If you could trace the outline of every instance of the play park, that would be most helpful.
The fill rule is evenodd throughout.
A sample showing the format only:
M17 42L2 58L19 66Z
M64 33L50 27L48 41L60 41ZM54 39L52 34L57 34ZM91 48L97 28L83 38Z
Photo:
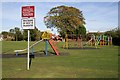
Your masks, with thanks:
M118 70L117 71L118 61L118 46L113 46L111 41L111 38L104 35L99 36L95 37L93 34L91 37L91 39L86 42L82 41L82 39L80 36L74 37L66 37L66 40L62 42L63 41L59 42L53 40L51 35L47 31L43 33L42 38L42 39L36 42L32 41L31 43L30 41L30 60L29 65L30 71L26 70L26 66L27 62L26 63L27 53L27 47L26 49L27 42L25 41L3 41L2 43L3 47L2 45L3 55L2 53L3 69L2 67L3 72L2 74L3 78L117 78ZM7 44L7 48L6 46Z
M5 79L5 80L9 78L14 79L12 80L19 78L23 79L32 78L85 78L118 78L118 57L119 45L116 45L117 42L119 42L118 37L114 36L119 34L112 34L118 31L110 32L111 31L102 32L87 32L86 29L85 24L85 20L83 16L82 11L73 7L63 6L59 6L51 9L44 18L44 22L46 27L51 29L52 30L47 30L47 29L41 32L35 24L36 20L37 20L35 16L35 6L29 6L31 5L28 6L22 6L21 9L21 23L22 29L20 32L19 28L15 28L16 32L12 33L12 28L7 36L5 32L2 33L3 38L0 42L2 45L2 52L0 55L2 55L2 76L3 80ZM57 29L58 35L56 35L52 33L53 29Z
M65 49L62 47L66 44L62 42L57 42L56 46L58 47L58 51L54 51L57 49L53 49L56 47L53 47L52 40L48 41L41 41L41 40L37 42L31 42L29 43L33 46L29 47L31 48L30 53L35 55L34 56L30 58L30 69L28 72L26 69L26 64L27 64L26 60L27 54L24 48L26 47L27 43L23 41L21 42L17 41L3 41L2 44L3 55L2 62L3 62L2 65L3 65L2 70L3 70L2 75L3 78L117 78L118 70L117 71L118 65L118 48L117 46L109 45L102 45L102 47L97 48L94 46L91 47L91 45L86 47L80 48L71 48ZM24 49L22 50L16 50L17 49ZM48 52L45 52L47 48ZM6 44L7 46L7 47L5 46ZM16 51L14 52L13 52L14 50Z

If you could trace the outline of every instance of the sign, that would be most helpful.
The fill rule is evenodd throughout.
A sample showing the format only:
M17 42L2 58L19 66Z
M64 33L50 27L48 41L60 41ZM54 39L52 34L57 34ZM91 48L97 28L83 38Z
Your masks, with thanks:
M31 18L29 17L34 17L34 6L22 6L22 17L26 17Z
M30 30L29 29L34 29L35 28L35 24L34 11L34 6L22 6L22 12L21 10L22 15L21 13L22 17L22 22L21 22L23 30L24 29L28 29L28 49L27 60L27 70L31 69L30 68L30 63L29 65L30 61L30 57L29 59L30 52L29 48L30 50L29 42L30 42L29 38L30 40Z
M35 19L33 18L23 18L22 21L22 28L25 29L34 29L35 27Z
M42 35L42 37L41 35L42 39L50 39L51 36L50 33L49 34L46 30Z

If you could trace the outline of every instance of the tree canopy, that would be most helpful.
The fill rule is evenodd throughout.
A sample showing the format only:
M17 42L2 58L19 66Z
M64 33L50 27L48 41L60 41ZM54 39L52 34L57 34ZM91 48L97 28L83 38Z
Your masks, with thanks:
M53 8L46 14L48 15L44 17L44 22L48 29L49 28L55 28L59 31L57 32L61 32L61 31L66 33L69 32L74 32L77 28L77 27L81 26L85 24L85 21L83 20L85 20L83 16L82 11L81 11L78 9L73 7L63 6L58 6Z
M30 30L30 40L33 41L38 40L36 41L40 40L41 34L40 29L39 31L37 27L35 27L35 29ZM27 30L24 30L23 33L24 40L26 40L27 42L28 37Z
M28 36L27 30L20 30L20 28L16 27L14 28L9 30L9 32L5 31L4 30L1 34L3 35L4 40L9 41L19 41L26 40L27 42ZM41 31L37 29L39 28L35 27L35 29L31 30L30 31L30 40L32 41L36 41L40 40L41 36Z
M120 47L120 29L118 28L116 28L109 31L107 31L106 30L105 35L110 36L112 36L112 41L114 45L119 45Z

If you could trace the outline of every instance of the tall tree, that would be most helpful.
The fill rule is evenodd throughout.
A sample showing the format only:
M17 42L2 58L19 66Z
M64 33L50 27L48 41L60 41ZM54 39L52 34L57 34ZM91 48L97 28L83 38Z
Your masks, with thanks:
M81 26L81 25L77 27L73 33L76 34L78 34L84 36L86 35L86 29L84 25Z
M14 28L15 40L18 41L23 40L23 36L20 30L20 28L16 27ZM11 30L12 32L14 31L12 30Z
M14 34L15 32L15 30L14 29L10 29L9 32Z
M10 29L9 32L9 37L10 35L13 39L11 40L15 40L15 30L14 29Z
M15 32L15 40L18 41L19 30L21 30L17 27L14 28Z
M44 17L44 22L48 29L49 28L57 28L58 32L62 33L61 32L67 33L70 32L74 32L75 29L80 25L84 25L85 23L85 21L83 20L85 20L83 16L82 11L81 11L78 9L73 7L63 6L58 6L53 8L46 14L48 15Z
M114 45L119 45L120 47L120 29L118 28L116 28L109 31L107 31L106 30L105 35L110 36L112 36L112 41Z
M30 30L30 39L31 41L40 40L41 32L37 29L39 28L34 27L36 28L32 30ZM27 40L27 30L24 30L23 32L24 40Z

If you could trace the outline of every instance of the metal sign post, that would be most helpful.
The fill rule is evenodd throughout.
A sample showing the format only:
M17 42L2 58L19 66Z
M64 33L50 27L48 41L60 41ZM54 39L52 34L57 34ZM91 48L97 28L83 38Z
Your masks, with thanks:
M29 48L29 43L30 39L29 41L30 37L30 30L28 30L28 50L27 61L27 70L29 70L29 59L30 61L29 56L30 51Z
M29 48L30 44L29 46L30 38L30 29L34 29L35 28L35 24L34 11L35 10L34 6L22 6L22 11L21 9L22 13L22 27L23 29L27 29L28 31L28 48L27 61L27 70L31 69L30 68L30 55L29 57L30 53L30 48L29 50L30 46Z

